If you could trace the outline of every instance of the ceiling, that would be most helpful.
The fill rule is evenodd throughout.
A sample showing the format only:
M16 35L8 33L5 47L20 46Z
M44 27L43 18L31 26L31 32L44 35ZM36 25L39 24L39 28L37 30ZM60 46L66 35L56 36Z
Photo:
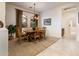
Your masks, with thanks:
M35 5L35 10L38 12L42 12L51 8L53 8L60 5L67 4L68 4L68 2L35 2L36 6ZM34 8L34 2L7 2L17 6L30 10L32 10L33 12ZM69 3L69 4L70 4L71 3Z

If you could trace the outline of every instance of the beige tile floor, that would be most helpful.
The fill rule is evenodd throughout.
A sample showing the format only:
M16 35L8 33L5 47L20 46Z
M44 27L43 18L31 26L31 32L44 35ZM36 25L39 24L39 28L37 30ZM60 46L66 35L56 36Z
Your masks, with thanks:
M37 55L38 56L79 56L79 42L77 41L75 40L77 39L71 38L70 39L66 38L68 39L61 39L59 40L55 43L46 49L42 52Z

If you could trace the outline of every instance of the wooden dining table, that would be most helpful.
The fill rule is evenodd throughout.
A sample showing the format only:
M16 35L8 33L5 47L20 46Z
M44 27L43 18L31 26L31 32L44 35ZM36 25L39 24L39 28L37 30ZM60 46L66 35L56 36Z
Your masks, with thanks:
M34 41L38 38L40 41L42 39L42 35L44 35L45 34L43 29L39 29L35 30L23 31L27 34L25 35L29 38L26 40L30 41Z

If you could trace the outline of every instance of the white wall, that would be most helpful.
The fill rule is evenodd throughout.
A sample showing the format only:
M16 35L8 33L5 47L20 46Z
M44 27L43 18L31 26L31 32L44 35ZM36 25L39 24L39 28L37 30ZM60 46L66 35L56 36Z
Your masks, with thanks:
M79 26L78 19L79 21L79 16L77 13L78 18L77 16L77 31L76 29L77 37L77 41L79 41ZM78 12L79 14L79 5L78 7Z
M4 28L5 26L5 3L4 2L0 2L0 19L4 24Z
M12 5L6 4L6 25L10 25L11 24L15 25L16 23L16 14L15 7Z
M4 27L2 28L0 28L0 56L7 56L8 54L8 31L5 27L5 2L0 2L0 20L4 23Z
M0 56L7 56L8 54L8 30L4 28L1 28L0 31Z
M16 9L19 9L25 11L29 11L27 12L25 12L24 13L26 17L27 15L29 19L30 17L31 16L33 15L31 13L27 13L30 12L34 13L32 12L34 11L30 11L26 9L19 7L21 6L17 6L7 3L6 4L6 25L10 25L11 24L16 25ZM38 13L37 11L36 13ZM29 22L28 21L28 23L29 23Z
M66 24L63 23L65 23L65 19L64 21L62 16L64 15L62 13L64 8L75 6L77 5L73 3L69 4L64 4L60 6L58 6L56 7L43 12L39 15L41 15L41 22L40 23L42 27L47 27L47 34L46 32L47 36L51 36L54 37L52 36L57 37L61 37L61 30L64 26L65 27ZM47 18L52 18L52 24L50 26L46 26L43 24L43 20Z
M76 40L79 41L79 23L77 26L77 36Z
M56 37L60 38L61 36L61 9L57 7L58 8L51 9L47 11L45 11L39 15L41 15L41 20L40 21L42 22L41 26L44 27L46 27L47 28L46 33L47 36ZM52 20L51 21L51 25L47 26L43 24L44 19L48 19L46 18L51 18Z

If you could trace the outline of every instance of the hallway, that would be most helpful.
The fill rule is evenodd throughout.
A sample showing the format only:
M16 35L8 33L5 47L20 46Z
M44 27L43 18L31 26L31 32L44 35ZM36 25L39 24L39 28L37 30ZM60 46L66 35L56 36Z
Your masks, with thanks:
M72 39L74 38L70 39L60 39L54 44L49 47L45 50L36 56L79 56L79 42L77 41L75 40L77 39Z

